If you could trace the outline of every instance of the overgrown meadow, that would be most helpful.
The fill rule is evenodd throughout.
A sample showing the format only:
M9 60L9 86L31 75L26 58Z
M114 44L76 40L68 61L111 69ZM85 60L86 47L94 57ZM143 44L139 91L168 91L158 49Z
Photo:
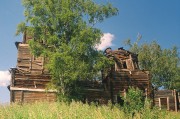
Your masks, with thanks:
M170 112L163 110L159 110L155 108L153 109L147 108L145 107L141 110L137 112L135 110L133 113L124 111L125 110L121 107L117 105L112 106L111 104L105 106L105 105L98 106L94 104L84 104L80 102L78 102L72 101L71 103L59 102L50 103L46 102L42 102L31 104L25 104L21 105L17 104L13 104L5 106L0 106L0 119L179 119L180 115L180 113L178 112Z

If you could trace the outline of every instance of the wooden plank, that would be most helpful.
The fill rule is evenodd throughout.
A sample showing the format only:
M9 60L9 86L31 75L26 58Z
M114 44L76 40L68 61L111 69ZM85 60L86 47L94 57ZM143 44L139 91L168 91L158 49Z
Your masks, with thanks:
M158 102L159 106L160 111L161 109L161 98L157 98L159 99L159 104Z
M170 106L169 97L167 97L167 110L169 111L170 110Z
M176 94L176 90L174 88L174 101L175 111L177 112L178 111L177 104L177 99Z
M30 47L28 46L30 45L26 44L22 43L24 44L19 44L19 47L23 46L22 47L24 46L25 47Z
M39 89L35 89L25 88L11 87L10 86L10 90L23 91L28 91L41 92L57 92L57 90L51 90Z

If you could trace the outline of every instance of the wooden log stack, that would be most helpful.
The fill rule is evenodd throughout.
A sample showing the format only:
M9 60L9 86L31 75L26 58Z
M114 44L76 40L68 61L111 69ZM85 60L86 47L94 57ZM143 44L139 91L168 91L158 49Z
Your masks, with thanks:
M21 42L15 43L18 50L17 63L17 64L16 68L11 68L10 73L11 71L11 76L10 93L10 102L23 103L33 102L40 101L56 101L56 90L47 90L47 86L51 79L50 76L49 72L44 67L45 64L44 63L45 58L41 57L35 57L31 54L29 46L27 43L28 40L30 40L30 37L27 37L25 34L24 37L22 44Z

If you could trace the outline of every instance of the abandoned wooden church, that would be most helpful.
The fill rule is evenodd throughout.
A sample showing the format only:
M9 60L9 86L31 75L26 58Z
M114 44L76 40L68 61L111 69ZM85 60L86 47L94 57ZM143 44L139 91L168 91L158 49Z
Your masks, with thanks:
M111 59L115 62L114 66L102 70L102 81L98 84L92 81L81 82L84 86L86 90L84 96L87 100L91 101L95 99L103 100L103 104L109 100L111 100L113 103L117 101L119 94L123 96L126 92L130 86L137 87L143 91L145 97L150 97L152 89L151 88L150 76L149 71L141 70L139 68L137 55L121 48L117 50L112 51L111 48L107 48L105 51L106 56ZM16 68L12 68L11 71L10 97L10 102L18 102L22 103L40 101L56 101L56 96L57 90L46 90L46 86L50 81L51 78L49 73L46 68L44 68L46 61L44 57L40 57L36 58L30 52L29 46L27 42L32 38L24 34L23 41L21 42L16 42L15 44L17 48L18 52L17 60L17 64Z
M104 54L111 59L115 61L114 66L102 70L102 81L97 85L103 85L104 89L100 86L95 87L90 84L96 85L91 80L90 82L86 81L83 86L87 88L84 95L88 100L92 100L96 98L106 100L111 100L116 103L119 93L124 96L127 89L128 90L129 86L137 87L143 91L145 97L150 97L152 93L152 88L150 80L150 75L149 71L139 69L137 55L121 48L117 50L112 50L111 48L107 48ZM27 42L32 39L25 34L24 34L22 42L15 42L18 51L16 68L11 68L10 98L10 102L26 102L45 101L56 101L56 90L46 90L46 86L50 81L51 78L49 73L45 67L46 61L44 57L34 57L30 52L29 46Z
M83 95L86 101L90 102L96 100L101 103L106 104L110 99L114 103L118 103L120 96L126 96L126 91L127 93L129 87L136 87L143 91L143 96L153 99L155 105L161 107L167 107L167 110L178 110L179 103L178 96L176 92L172 93L172 97L169 92L168 95L162 95L162 91L155 91L152 89L151 78L150 72L146 70L140 70L138 63L138 59L137 55L122 48L115 50L110 49L112 48L108 48L104 51L104 55L114 61L114 65L106 69L102 69L101 74L101 80L95 81L97 80L86 80L79 82L84 88ZM27 41L33 39L25 34L24 34L22 42L15 42L18 51L16 68L11 68L10 73L11 71L11 82L9 87L10 93L10 102L23 103L29 103L39 101L46 101L53 102L57 100L57 90L47 90L46 88L48 84L51 80L51 76L47 69L44 67L46 63L46 59L43 57L35 57L31 54L30 49Z

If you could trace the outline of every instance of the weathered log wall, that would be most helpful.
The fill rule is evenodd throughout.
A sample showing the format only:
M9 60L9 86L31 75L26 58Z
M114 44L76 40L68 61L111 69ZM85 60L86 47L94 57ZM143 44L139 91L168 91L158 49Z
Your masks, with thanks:
M102 73L103 81L102 79L103 84L105 87L105 92L109 94L112 101L112 102L116 102L117 98L119 95L123 96L128 90L129 87L133 87L138 88L144 92L144 96L152 98L152 87L150 79L151 77L149 71L144 70L140 70L138 64L138 59L136 54L130 52L123 49L124 48L120 48L117 50L111 50L111 48L107 48L105 51L105 55L110 59L114 61L114 66L111 67L103 70Z
M155 106L159 107L160 109L164 109L169 110L178 111L179 107L178 92L177 94L176 90L157 90L159 91L154 91L154 96L155 94L154 100Z
M43 74L37 75L37 73L34 74L34 71L33 73L31 72L26 73L21 70L20 71L17 67L16 69L12 69L11 72L12 76L13 75L12 79L13 77L12 82L13 82L12 86L17 87L32 88L37 88L44 89L46 85L50 82L50 75L48 74Z
M48 74L48 72L46 68L44 68L44 64L45 58L43 57L36 57L31 54L30 49L28 44L25 44L19 43L18 48L17 66L18 70L22 72L23 73L28 74L28 73L32 75L39 75L45 73L43 74Z
M133 71L127 72L129 71L123 71L113 72L112 75L111 79L112 81L113 91L114 95L119 95L117 94L125 89L127 91L130 86L132 87L136 87L143 91L148 97L150 97L152 89L151 88L150 78L149 73L148 71L144 71L138 70L140 71Z
M13 90L11 96L11 100L13 100L13 102L20 103L31 103L39 101L47 101L52 102L56 101L56 94L53 92L47 92L49 93L42 91L44 92L39 91L35 91L27 90L25 91L21 89L19 90L15 89L17 90Z
M35 57L31 54L30 49L28 44L26 44L26 40L24 40L24 43L19 43L15 45L17 45L18 53L17 60L17 64L16 68L11 69L11 76L10 95L10 101L13 102L19 102L21 103L41 101L55 101L56 99L56 92L58 91L54 90L52 91L46 90L47 86L50 81L51 78L49 73L45 67L44 69L44 60L46 60L42 57Z

